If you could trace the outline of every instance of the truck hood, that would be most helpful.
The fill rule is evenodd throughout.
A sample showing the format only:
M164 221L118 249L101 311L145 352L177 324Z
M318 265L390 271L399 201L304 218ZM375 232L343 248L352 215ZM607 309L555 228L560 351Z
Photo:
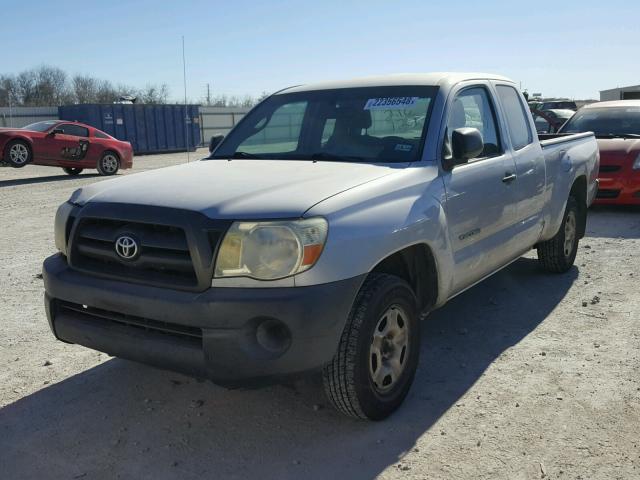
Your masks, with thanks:
M220 219L298 218L312 206L331 196L397 171L402 165L396 164L392 166L378 164L276 160L243 160L205 160L136 174L100 182L84 187L73 195L71 200L75 203L100 202L123 203L166 207L198 211L211 218Z

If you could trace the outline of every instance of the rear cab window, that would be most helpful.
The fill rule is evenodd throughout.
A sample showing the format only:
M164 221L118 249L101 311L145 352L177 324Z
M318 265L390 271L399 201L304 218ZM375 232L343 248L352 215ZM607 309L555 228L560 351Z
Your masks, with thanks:
M515 88L507 85L497 85L496 89L504 111L505 119L507 125L514 150L520 150L533 142L533 136L525 108L519 94Z

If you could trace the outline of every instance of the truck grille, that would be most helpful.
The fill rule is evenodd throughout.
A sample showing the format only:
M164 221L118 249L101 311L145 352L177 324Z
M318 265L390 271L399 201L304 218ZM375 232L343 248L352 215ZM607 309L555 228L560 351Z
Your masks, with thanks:
M69 263L72 268L95 275L113 279L183 290L203 291L210 286L217 247L229 223L211 220L198 213L157 207L147 207L134 205L88 204L79 213L69 234ZM135 242L135 254L130 258L125 258L117 252L116 241L126 236Z
M620 170L621 170L621 166L617 165L601 165L599 169L600 174L601 173L605 173L616 172Z
M202 329L173 323L154 320L110 311L68 302L58 301L57 308L62 312L72 312L82 315L83 320L99 323L117 324L141 331L164 334L197 344L201 344L202 340Z
M77 266L92 270L102 271L109 274L143 280L149 276L160 282L188 286L196 286L197 280L184 232L175 227L102 219L86 219L77 226L74 246L76 255L74 259ZM134 261L123 261L115 251L115 240L122 234L130 235L139 242L139 254Z

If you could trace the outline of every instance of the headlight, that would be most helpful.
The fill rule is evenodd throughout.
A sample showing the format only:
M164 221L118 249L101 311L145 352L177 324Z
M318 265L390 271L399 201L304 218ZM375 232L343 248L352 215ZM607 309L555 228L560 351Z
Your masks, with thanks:
M75 207L70 202L66 202L60 206L56 212L54 229L55 245L58 250L65 255L67 255L67 241L70 228L69 221L70 214Z
M640 153L639 153L635 160L633 165L632 168L634 170L640 170Z
M249 277L260 280L274 280L291 276L311 268L319 258L325 243L328 227L327 221L321 217L291 221L247 222L234 222L226 234L218 252L214 277Z

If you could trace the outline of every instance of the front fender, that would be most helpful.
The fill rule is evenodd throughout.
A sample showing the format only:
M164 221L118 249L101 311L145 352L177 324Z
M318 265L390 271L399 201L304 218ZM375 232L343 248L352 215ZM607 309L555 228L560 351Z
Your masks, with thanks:
M444 209L441 202L444 197L444 187L435 166L426 166L420 162L414 167L410 167L388 176L360 186L329 198L309 210L304 216L323 216L329 220L329 232L325 248L318 262L312 269L295 277L295 286L310 285L345 279L368 273L382 260L403 249L416 244L426 244L432 251L437 267L439 291L438 304L452 285L452 257Z

